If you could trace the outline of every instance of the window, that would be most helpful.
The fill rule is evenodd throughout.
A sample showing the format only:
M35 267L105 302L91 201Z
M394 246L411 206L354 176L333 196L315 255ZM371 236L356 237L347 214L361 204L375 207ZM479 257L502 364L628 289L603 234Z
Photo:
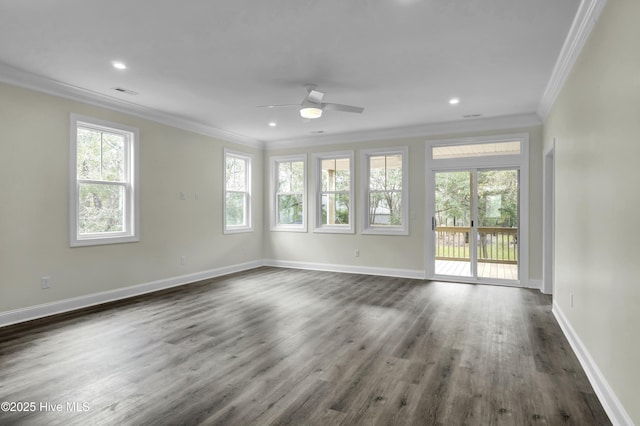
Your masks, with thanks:
M315 184L316 188L315 195L315 232L354 233L352 204L353 198L353 152L314 154L315 172Z
M137 178L138 130L130 127L72 114L70 126L71 131L70 144L70 246L95 245L139 241L138 190Z
M404 147L399 149L389 150L363 150L364 178L364 200L365 204L362 233L375 234L389 234L408 235L408 199L407 195L408 183L408 170L407 166L408 148Z
M305 187L306 185L305 156L294 156L290 157L276 157L272 158L272 170L271 185L272 203L271 222L273 230L284 230L306 232L306 208L305 210L306 196Z
M251 212L251 176L252 158L248 155L225 150L225 178L224 201L224 232L227 233L252 231Z
M432 157L434 160L443 159L448 159L474 157L501 156L506 155L519 155L521 152L521 141L507 141L503 142L482 142L470 144L451 144L440 146L432 146Z

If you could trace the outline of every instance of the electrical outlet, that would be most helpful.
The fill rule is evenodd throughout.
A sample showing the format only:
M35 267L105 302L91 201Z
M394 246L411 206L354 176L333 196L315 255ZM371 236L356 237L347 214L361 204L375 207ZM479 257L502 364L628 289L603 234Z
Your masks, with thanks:
M186 264L186 255L185 257L184 255L180 257L180 264L181 266L185 266Z
M179 194L179 196L180 200L185 201L183 200L187 200L187 195L186 193L181 191Z
M46 289L50 288L50 277L46 276L41 278L41 289Z
M572 293L570 293L570 307L573 308L574 306L574 294Z
M355 249L354 252L354 257L359 257L360 255L359 249Z

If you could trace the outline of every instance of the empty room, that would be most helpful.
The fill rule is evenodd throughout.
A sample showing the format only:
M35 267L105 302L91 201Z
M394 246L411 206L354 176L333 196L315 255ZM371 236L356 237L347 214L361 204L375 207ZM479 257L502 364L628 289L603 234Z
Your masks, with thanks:
M640 3L636 0L439 0L123 1L36 2L0 0L0 297L0 424L5 425L389 425L640 425L640 268L638 247L640 96Z

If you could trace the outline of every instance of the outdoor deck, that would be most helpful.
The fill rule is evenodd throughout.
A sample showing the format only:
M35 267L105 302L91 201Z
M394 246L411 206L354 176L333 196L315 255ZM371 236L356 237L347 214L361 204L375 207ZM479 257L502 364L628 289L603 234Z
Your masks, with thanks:
M478 277L483 278L518 280L518 264L513 264L478 262ZM470 261L435 260L435 271L436 275L443 275L465 277L470 277Z

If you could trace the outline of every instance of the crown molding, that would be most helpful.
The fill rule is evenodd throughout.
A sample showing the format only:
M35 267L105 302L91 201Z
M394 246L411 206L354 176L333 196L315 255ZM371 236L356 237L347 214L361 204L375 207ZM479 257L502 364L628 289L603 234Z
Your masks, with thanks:
M551 76L537 109L538 114L544 122L548 116L577 59L605 5L607 0L582 0L579 7L573 22L555 65Z
M256 148L264 148L264 143L258 140L190 120L175 116L171 114L143 106L72 85L25 71L0 62L0 82L88 104L120 112L173 127L207 136Z
M450 122L431 123L415 126L371 130L331 135L319 135L298 139L272 141L265 144L265 149L280 149L351 143L367 142L379 140L420 137L425 138L435 136L450 135L477 132L527 128L543 125L540 117L535 113L452 121Z

